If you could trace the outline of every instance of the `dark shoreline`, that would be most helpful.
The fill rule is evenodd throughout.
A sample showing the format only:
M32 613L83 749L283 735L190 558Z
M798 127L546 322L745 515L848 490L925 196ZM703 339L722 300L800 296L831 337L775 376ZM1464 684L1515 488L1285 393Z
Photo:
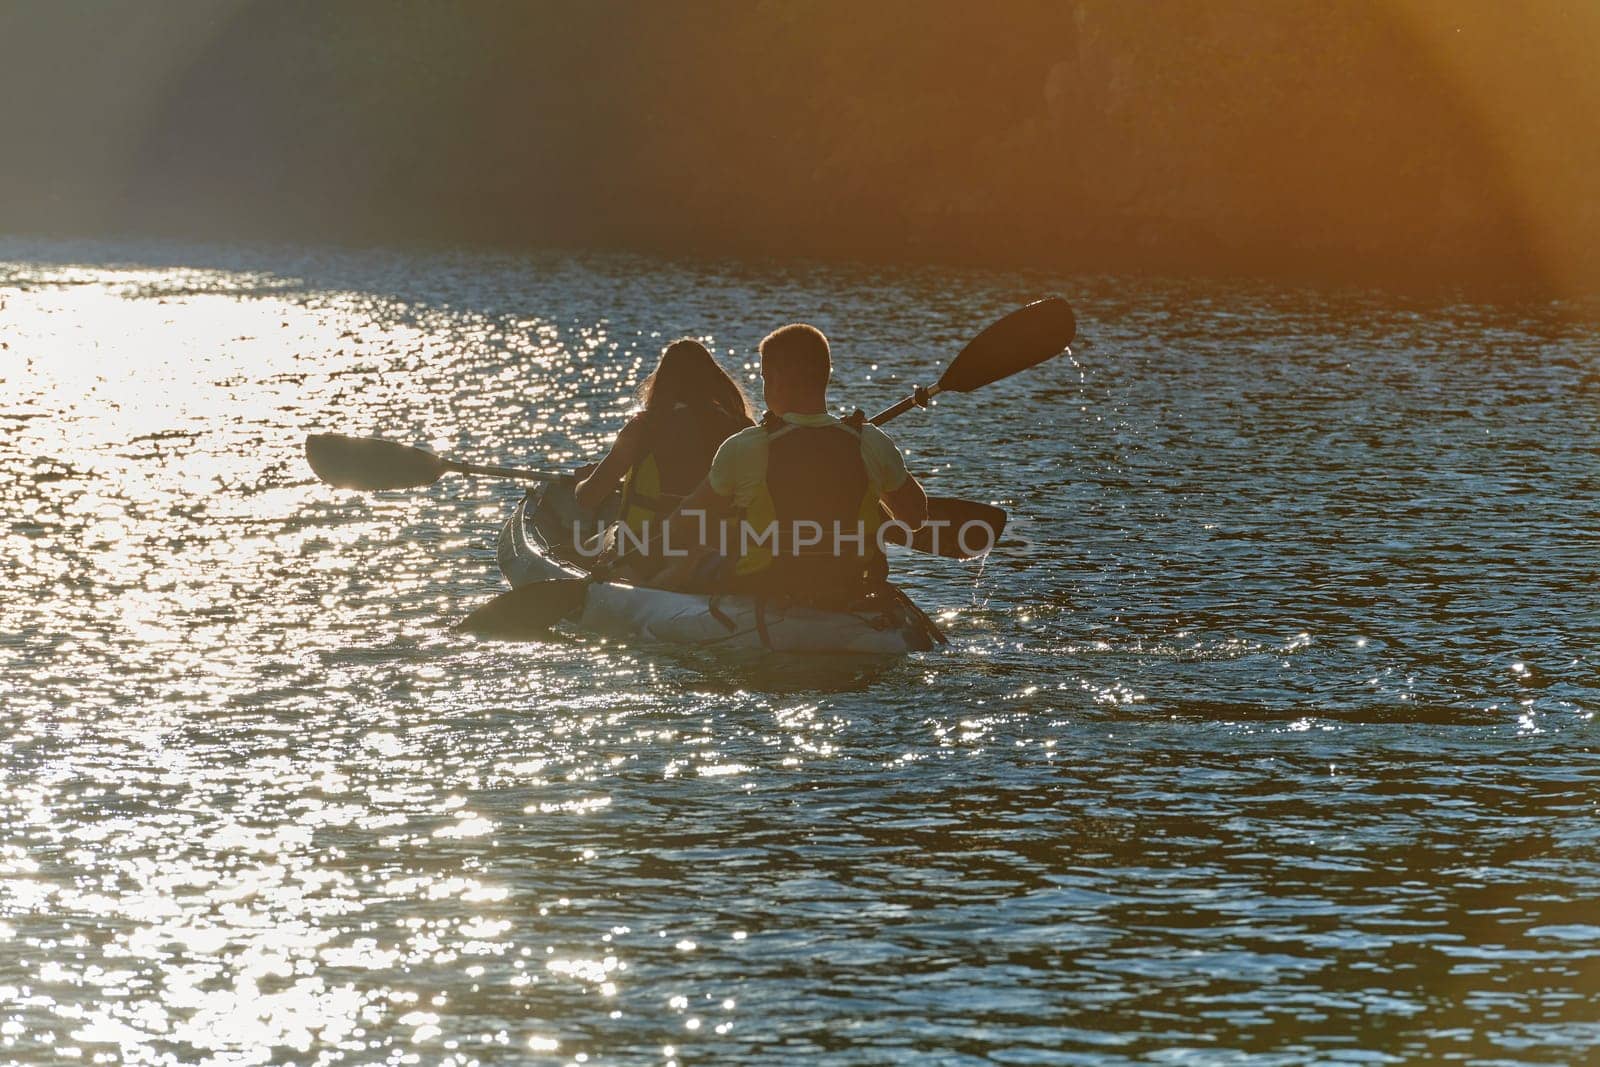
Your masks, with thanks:
M579 6L550 0L456 8L415 0L369 5L270 0L163 0L135 6L93 3L20 9L0 37L0 94L19 103L0 111L0 231L397 245L630 250L655 255L902 264L1273 281L1517 301L1600 292L1600 140L1592 136L1600 83L1581 46L1600 33L1600 12L1548 0L1517 8L1411 0L1327 6L1302 0L1237 0L1217 6L1014 0L990 11L947 0L885 0L867 7L828 0L797 7L708 0L689 8L599 0Z

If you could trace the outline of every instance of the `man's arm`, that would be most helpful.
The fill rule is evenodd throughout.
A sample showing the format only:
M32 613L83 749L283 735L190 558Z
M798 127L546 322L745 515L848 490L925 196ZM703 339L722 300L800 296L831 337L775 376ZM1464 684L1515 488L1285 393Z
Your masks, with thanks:
M732 501L712 488L709 479L704 480L687 496L668 519L665 526L664 545L670 547L675 556L681 550L688 550L691 555L697 555L699 550L709 547L710 525L713 520L731 513Z
M876 427L869 424L862 428L862 454L872 480L880 487L880 500L890 511L894 518L915 531L927 521L927 499L923 486L907 471L903 455L888 436Z
M680 504L664 525L663 546L671 548L671 557L665 567L656 575L651 584L667 589L680 588L687 583L697 561L710 546L707 542L716 520L733 512L733 500L712 488L708 477Z

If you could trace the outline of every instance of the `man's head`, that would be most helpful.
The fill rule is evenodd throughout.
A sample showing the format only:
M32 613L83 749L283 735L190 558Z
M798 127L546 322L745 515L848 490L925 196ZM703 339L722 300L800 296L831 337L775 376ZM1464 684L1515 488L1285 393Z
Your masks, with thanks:
M828 341L821 331L810 325L795 323L777 329L761 340L760 347L765 402L769 410L778 415L788 413L809 414L825 412L827 388L832 368Z

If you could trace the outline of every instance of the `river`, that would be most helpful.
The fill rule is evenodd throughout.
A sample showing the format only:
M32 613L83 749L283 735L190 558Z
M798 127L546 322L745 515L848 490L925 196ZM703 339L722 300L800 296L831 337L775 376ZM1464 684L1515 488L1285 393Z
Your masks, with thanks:
M654 260L627 256L50 241L0 239L0 920L0 1059L25 1063L1092 1064L1134 1062L1574 1062L1600 1053L1600 331L1551 306L1498 306L1221 282ZM1081 331L1071 356L899 420L892 430L932 492L998 501L1014 515L1011 541L979 563L897 554L895 573L951 634L951 648L882 664L747 663L569 635L529 644L464 638L449 626L501 589L493 541L519 487L450 475L429 489L360 495L321 485L302 460L308 431L373 434L485 462L574 466L603 448L664 341L694 334L748 375L755 341L787 320L816 322L834 341L837 402L877 410L938 371L988 321L1046 293L1074 303Z

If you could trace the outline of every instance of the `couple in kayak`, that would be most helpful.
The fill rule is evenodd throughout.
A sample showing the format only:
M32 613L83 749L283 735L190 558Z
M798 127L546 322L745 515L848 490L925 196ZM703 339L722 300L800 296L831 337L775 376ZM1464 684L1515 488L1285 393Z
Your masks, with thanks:
M882 586L888 577L880 530L887 521L915 530L927 519L927 497L892 441L859 412L842 420L826 412L831 359L827 338L813 326L795 323L770 333L759 346L766 413L758 422L742 389L700 342L686 339L670 343L640 389L643 409L622 428L605 458L575 489L578 507L593 515L621 484L619 520L600 565L629 580L664 588L748 594L828 605L847 603Z

